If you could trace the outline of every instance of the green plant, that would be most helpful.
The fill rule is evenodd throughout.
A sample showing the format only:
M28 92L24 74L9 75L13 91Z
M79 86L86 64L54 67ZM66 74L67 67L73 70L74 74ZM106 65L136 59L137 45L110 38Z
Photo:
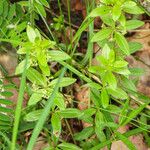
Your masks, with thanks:
M11 129L13 125L13 119L14 115L13 112L14 112L12 108L9 107L13 106L13 102L9 100L9 97L13 96L13 93L9 91L16 88L14 84L4 84L2 80L0 80L0 130L2 132L0 135L1 142L0 140L1 145L0 148L3 149L9 148L10 144L10 140L8 145L7 143L8 141L7 136L11 131Z
M4 85L2 81L0 81L0 91L1 89L0 96L0 123L1 121L0 126L0 130L6 130L6 131L11 129L12 125L13 109L9 108L9 107L13 105L13 102L9 100L8 101L9 97L10 97L14 94L8 90L13 89L15 88L13 84L8 84ZM12 113L12 117L11 115ZM4 98L5 97L7 98Z
M19 62L15 74L21 77L21 81L17 105L15 111L14 120L9 119L9 128L4 132L0 132L0 136L6 144L1 145L4 147L10 146L10 135L7 133L12 133L11 149L19 148L23 147L28 150L32 150L42 130L44 140L50 145L45 149L60 149L64 150L69 149L78 150L83 149L88 149L97 150L106 146L110 149L112 141L119 140L124 142L129 149L137 149L127 137L140 133L144 133L147 142L149 138L148 131L150 127L148 124L149 118L149 110L145 108L150 103L150 99L137 91L135 82L129 78L133 75L135 79L144 72L138 68L129 68L126 59L127 56L139 50L142 46L140 43L127 41L125 35L130 31L142 26L145 23L136 19L128 19L127 14L134 15L144 14L144 12L135 1L131 0L101 0L96 9L94 1L91 6L88 1L85 2L87 7L87 16L74 36L70 35L71 42L69 46L65 43L58 42L56 35L54 35L46 21L46 10L49 10L49 3L45 0L30 0L17 2L16 4L24 8L26 19L19 22L15 27L19 29L19 34L22 38L18 40L14 30L9 31L17 38L13 39L11 36L3 37L0 41L11 42L16 49L19 57ZM72 84L76 82L76 78L80 80L81 84L89 88L89 92L88 107L84 110L79 110L76 105L77 101L74 98ZM84 58L82 59L83 54L79 54L76 50L78 43L82 33L89 26L88 41L88 49ZM54 26L58 31L65 26L64 22L65 18L61 9L60 1L58 0L60 13L60 17L54 19ZM2 105L0 115L0 119L6 128L8 123L7 119L12 115L3 110L12 110ZM77 122L84 122L90 125L75 133L74 134L70 120ZM100 46L100 55L96 56L97 62L97 66L92 64L94 41ZM36 24L36 20L42 20L49 31L50 35L43 33ZM101 29L96 33L94 33L94 25L93 20L98 16L102 21ZM134 127L126 133L122 134L118 131L118 128L130 124ZM29 130L34 130L28 143L24 140L23 133ZM0 82L2 96L8 96L11 92L5 92L6 86ZM22 107L25 92L29 97L26 108ZM69 26L71 29L70 6L67 0ZM9 100L0 99L0 104L12 104ZM137 104L136 110L130 106L131 99ZM16 144L17 139L22 140L20 145ZM64 134L69 134L70 138L68 141ZM13 131L9 130L13 123ZM0 129L4 126L1 124ZM27 20L30 23L27 25ZM115 121L116 117L118 121Z

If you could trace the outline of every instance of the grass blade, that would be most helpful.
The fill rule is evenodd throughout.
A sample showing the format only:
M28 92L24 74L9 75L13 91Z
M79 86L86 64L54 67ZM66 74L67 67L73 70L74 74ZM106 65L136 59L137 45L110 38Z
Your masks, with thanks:
M27 67L28 57L29 57L27 53L26 58L26 62L24 68L24 70L22 75L20 87L19 92L17 104L15 112L15 117L13 129L12 140L11 150L15 150L16 141L17 137L18 130L20 117L21 115L21 109L23 101L24 94L26 81L26 75Z
M127 147L131 150L136 150L136 148L130 140L125 136L119 132L116 132L117 137L123 142L125 143Z

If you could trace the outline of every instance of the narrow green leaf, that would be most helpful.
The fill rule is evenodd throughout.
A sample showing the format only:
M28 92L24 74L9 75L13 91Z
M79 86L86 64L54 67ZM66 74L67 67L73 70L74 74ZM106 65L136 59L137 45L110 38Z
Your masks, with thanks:
M132 81L132 80L127 78L123 76L123 77L120 78L122 79L121 82L124 88L125 87L127 89L129 89L136 92L137 91L136 87Z
M24 119L29 122L37 121L38 120L40 116L43 111L43 109L39 109L39 110L32 111L29 113L25 115Z
M0 126L10 126L10 122L1 121L0 119Z
M95 132L98 138L101 142L104 142L106 139L106 137L103 131L101 130L98 129L100 128L95 127Z
M58 113L53 113L51 118L51 122L53 131L53 135L58 138L60 136L61 130L61 118Z
M131 68L129 69L131 73L131 76L140 76L144 74L145 72L145 70L141 68Z
M28 25L27 28L27 35L30 42L34 43L35 39L36 39L36 35L35 31L32 27Z
M110 54L111 50L109 46L106 44L105 44L102 50L102 56L106 58L107 59L111 58L110 57Z
M119 19L118 19L121 25L121 26L125 27L126 23L126 18L125 14L122 13Z
M62 51L56 50L52 50L48 52L48 57L50 60L51 61L62 61L67 60L72 58L66 53Z
M1 79L0 81L0 85L4 84L3 83Z
M42 86L46 85L46 81L44 77L41 75L43 74L41 74L36 70L35 69L30 67L27 71L27 77L32 83L40 85L44 85Z
M37 53L37 56L36 54L38 62L40 65L41 66L46 67L47 65L47 57L45 51L42 51L40 47L37 51L36 49Z
M8 15L9 6L8 1L4 0L3 3L3 18L6 18Z
M2 113L0 113L0 120L8 122L11 122L11 118L7 115Z
M129 0L131 1L126 1L123 3L123 7L127 8L131 8L132 6L132 8L136 6L137 5L136 2Z
M109 72L106 72L104 79L108 84L110 88L111 87L112 89L116 89L117 87L117 81L115 76L111 71L107 71Z
M0 125L0 130L4 130L5 131L10 129L11 127L12 126L6 125L2 126L4 125Z
M55 99L54 100L54 106L56 106L61 110L65 110L66 104L65 106L65 102L62 94L58 93Z
M130 54L129 51L129 47L128 43L125 38L121 33L117 32L116 31L115 36L116 42L121 50L124 54L129 55Z
M9 97L13 96L13 93L8 91L3 91L5 92L1 92L0 94L5 97Z
M98 7L93 10L90 14L89 16L92 17L102 16L108 14L110 11L110 7L106 6L100 6L102 7Z
M127 76L131 74L131 73L128 68L129 67L124 67L122 68L113 68L113 72L115 72L122 75L126 75Z
M77 119L82 120L91 124L93 124L93 120L92 116L96 113L96 109L92 108L88 108L88 109L83 110L83 115Z
M3 107L0 106L0 112L8 113L12 113L13 111L13 110L9 108Z
M102 124L104 123L104 117L102 113L103 112L97 111L95 117L95 123L97 127L101 130L103 129L101 125Z
M30 98L28 102L29 107L30 105L34 105L39 102L42 98L43 94L41 93L33 93Z
M126 13L133 14L143 14L144 12L141 8L137 6L131 7L130 6L128 7L124 6L123 9Z
M94 128L95 127L92 126L84 128L81 132L74 134L74 139L78 141L84 140L89 138L90 137L94 134Z
M71 108L67 108L66 110L62 110L59 112L61 117L64 118L76 118L82 116L83 114L79 109Z
M14 4L10 7L7 18L9 21L12 20L15 14L16 10L16 4Z
M23 73L26 62L25 60L24 60L20 62L16 68L15 73L16 75L19 74ZM28 61L27 65L27 69L30 67L31 63L31 61Z
M113 6L112 15L114 21L118 20L121 15L121 6L117 4Z
M86 84L86 85L91 88L94 88L98 90L102 88L102 86L100 84L93 82L89 83Z
M64 87L68 86L72 84L76 81L76 79L67 77L63 77L65 78L62 78L61 83L60 81L59 87ZM55 79L51 81L50 86L55 86L56 82L57 84L58 79Z
M112 67L119 68L127 67L128 63L128 62L123 60L119 60L114 62L114 66Z
M108 28L106 28L99 31L99 32L95 34L91 40L91 42L94 42L101 41L109 37L112 32L112 29Z
M122 107L121 112L119 116L119 124L121 125L122 124L124 120L126 120L129 106L129 100L128 98L123 106L123 109Z
M107 92L114 97L118 99L127 99L128 97L127 93L120 88L116 88L115 90L111 88L107 88Z
M62 143L57 146L63 150L82 150L82 149L75 145L71 143Z
M38 3L34 3L36 9L38 14L39 14L45 18L46 18L46 12L43 6L44 5L42 5Z
M107 15L103 15L102 14L101 19L103 22L105 24L112 27L115 27L115 22L112 18L111 16L110 18L111 14L105 14Z
M40 62L39 65L39 66L44 76L50 76L50 68L48 64L44 65L46 66L42 65L41 64Z
M140 43L136 42L129 42L130 55L131 54L132 54L142 49L143 47L144 46Z
M16 89L16 85L14 84L10 84L12 83L5 85L3 85L3 88L9 90Z
M14 103L10 100L8 100L0 98L0 104L11 105Z
M49 8L49 2L48 4L47 0L36 0L37 3L44 5L44 6Z
M72 40L72 43L76 41L77 40L78 42L80 35L81 37L82 32L90 25L93 20L93 18L88 19L90 18L86 18L83 22L78 30Z
M130 21L126 21L126 29L129 30L135 29L140 27L144 25L144 22L139 20L128 20Z
M107 108L109 104L109 97L106 89L102 89L101 94L101 101L104 108Z

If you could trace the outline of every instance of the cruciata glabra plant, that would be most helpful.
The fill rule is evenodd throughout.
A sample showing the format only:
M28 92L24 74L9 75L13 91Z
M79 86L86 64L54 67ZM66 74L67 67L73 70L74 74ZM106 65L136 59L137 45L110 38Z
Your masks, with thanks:
M73 38L71 44L62 48L58 42L53 35L45 20L46 12L49 8L49 3L45 0L35 0L31 1L25 1L16 3L29 12L30 20L25 21L20 34L24 37L22 41L20 39L17 53L19 56L20 62L16 69L16 75L22 74L23 85L21 82L20 91L24 89L27 94L28 92L29 100L26 107L21 110L21 97L18 101L15 115L14 128L11 149L13 150L20 145L16 144L17 136L29 130L33 130L31 137L28 143L24 140L26 150L31 150L36 142L37 139L42 130L45 136L44 139L49 145L46 149L56 149L67 150L71 149L75 150L86 149L98 150L106 146L110 149L111 147L111 143L115 140L121 140L127 145L129 149L136 150L136 148L128 139L128 137L147 130L149 126L145 126L139 121L145 114L140 118L136 116L148 105L149 101L141 101L138 99L141 95L137 92L134 80L130 80L130 76L136 75L142 72L141 70L136 68L129 68L129 67L125 57L142 48L141 44L134 42L128 42L125 37L127 32L143 25L145 23L136 19L128 19L128 14L133 15L138 15L144 13L134 0L101 0L98 6L94 9L94 4L91 8L93 9L89 14ZM77 57L79 53L78 51L76 56L76 46L82 32L90 25L90 30L95 17L100 17L102 24L101 28L96 34L90 33L89 43L96 42L101 49L101 53L97 57L98 65L93 66L90 61L87 73L85 67L88 59L92 57L87 54L89 58L80 63ZM79 110L74 103L74 99L67 90L67 86L72 84L77 80L71 77L75 75L82 81L82 83L90 89L88 107L84 110ZM84 129L77 133L73 133L67 121L75 118L88 124L90 126L82 128ZM39 19L39 15L50 32L50 37L47 36L35 27L36 25L34 21ZM132 124L134 128L130 131L124 134L118 133L118 128L129 123ZM132 95L140 101L136 101L139 106L135 110L129 105ZM62 136L65 132L64 125L68 128L72 140L68 141ZM58 20L53 20L63 22L65 18L58 18ZM58 26L57 30L66 28ZM89 46L87 51L91 51L91 46ZM26 33L24 31L26 24L27 28ZM63 66L69 70L69 71L64 70ZM9 123L5 118L4 122ZM11 142L8 142L9 149ZM28 21L32 25L28 25L27 26ZM61 6L59 0L58 0L59 6ZM90 5L88 7L88 12L90 9ZM27 80L25 83L25 77L26 76ZM118 120L116 123L116 117L117 116ZM4 99L0 101L4 103ZM9 120L12 124L13 120ZM6 115L1 115L0 118ZM84 71L81 70L83 66Z
M99 65L90 67L89 71L96 74L100 77L102 84L101 98L101 102L104 108L106 108L109 104L109 95L110 95L116 98L122 99L126 99L129 97L128 96L124 90L122 90L119 83L124 81L124 84L129 84L132 88L133 86L132 90L136 89L133 82L129 79L129 75L131 74L130 70L128 67L128 63L124 58L142 47L139 43L131 42L129 44L124 36L127 32L129 30L131 30L139 27L143 25L145 23L139 20L127 20L125 15L127 14L125 13L134 14L142 14L143 12L137 5L134 1L129 0L127 1L123 0L119 1L107 0L102 0L99 6L91 12L90 17L100 17L103 22L102 29L93 36L91 40L93 42L97 42L97 43L101 48L102 46L102 51L100 56L97 56L97 60L99 61Z

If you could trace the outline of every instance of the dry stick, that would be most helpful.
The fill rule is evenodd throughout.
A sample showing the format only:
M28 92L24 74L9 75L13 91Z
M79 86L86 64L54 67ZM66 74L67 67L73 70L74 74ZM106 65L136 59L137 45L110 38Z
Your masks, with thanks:
M72 129L67 120L65 119L66 124L71 136L74 143L75 144L77 144L75 140L74 141L73 133Z

